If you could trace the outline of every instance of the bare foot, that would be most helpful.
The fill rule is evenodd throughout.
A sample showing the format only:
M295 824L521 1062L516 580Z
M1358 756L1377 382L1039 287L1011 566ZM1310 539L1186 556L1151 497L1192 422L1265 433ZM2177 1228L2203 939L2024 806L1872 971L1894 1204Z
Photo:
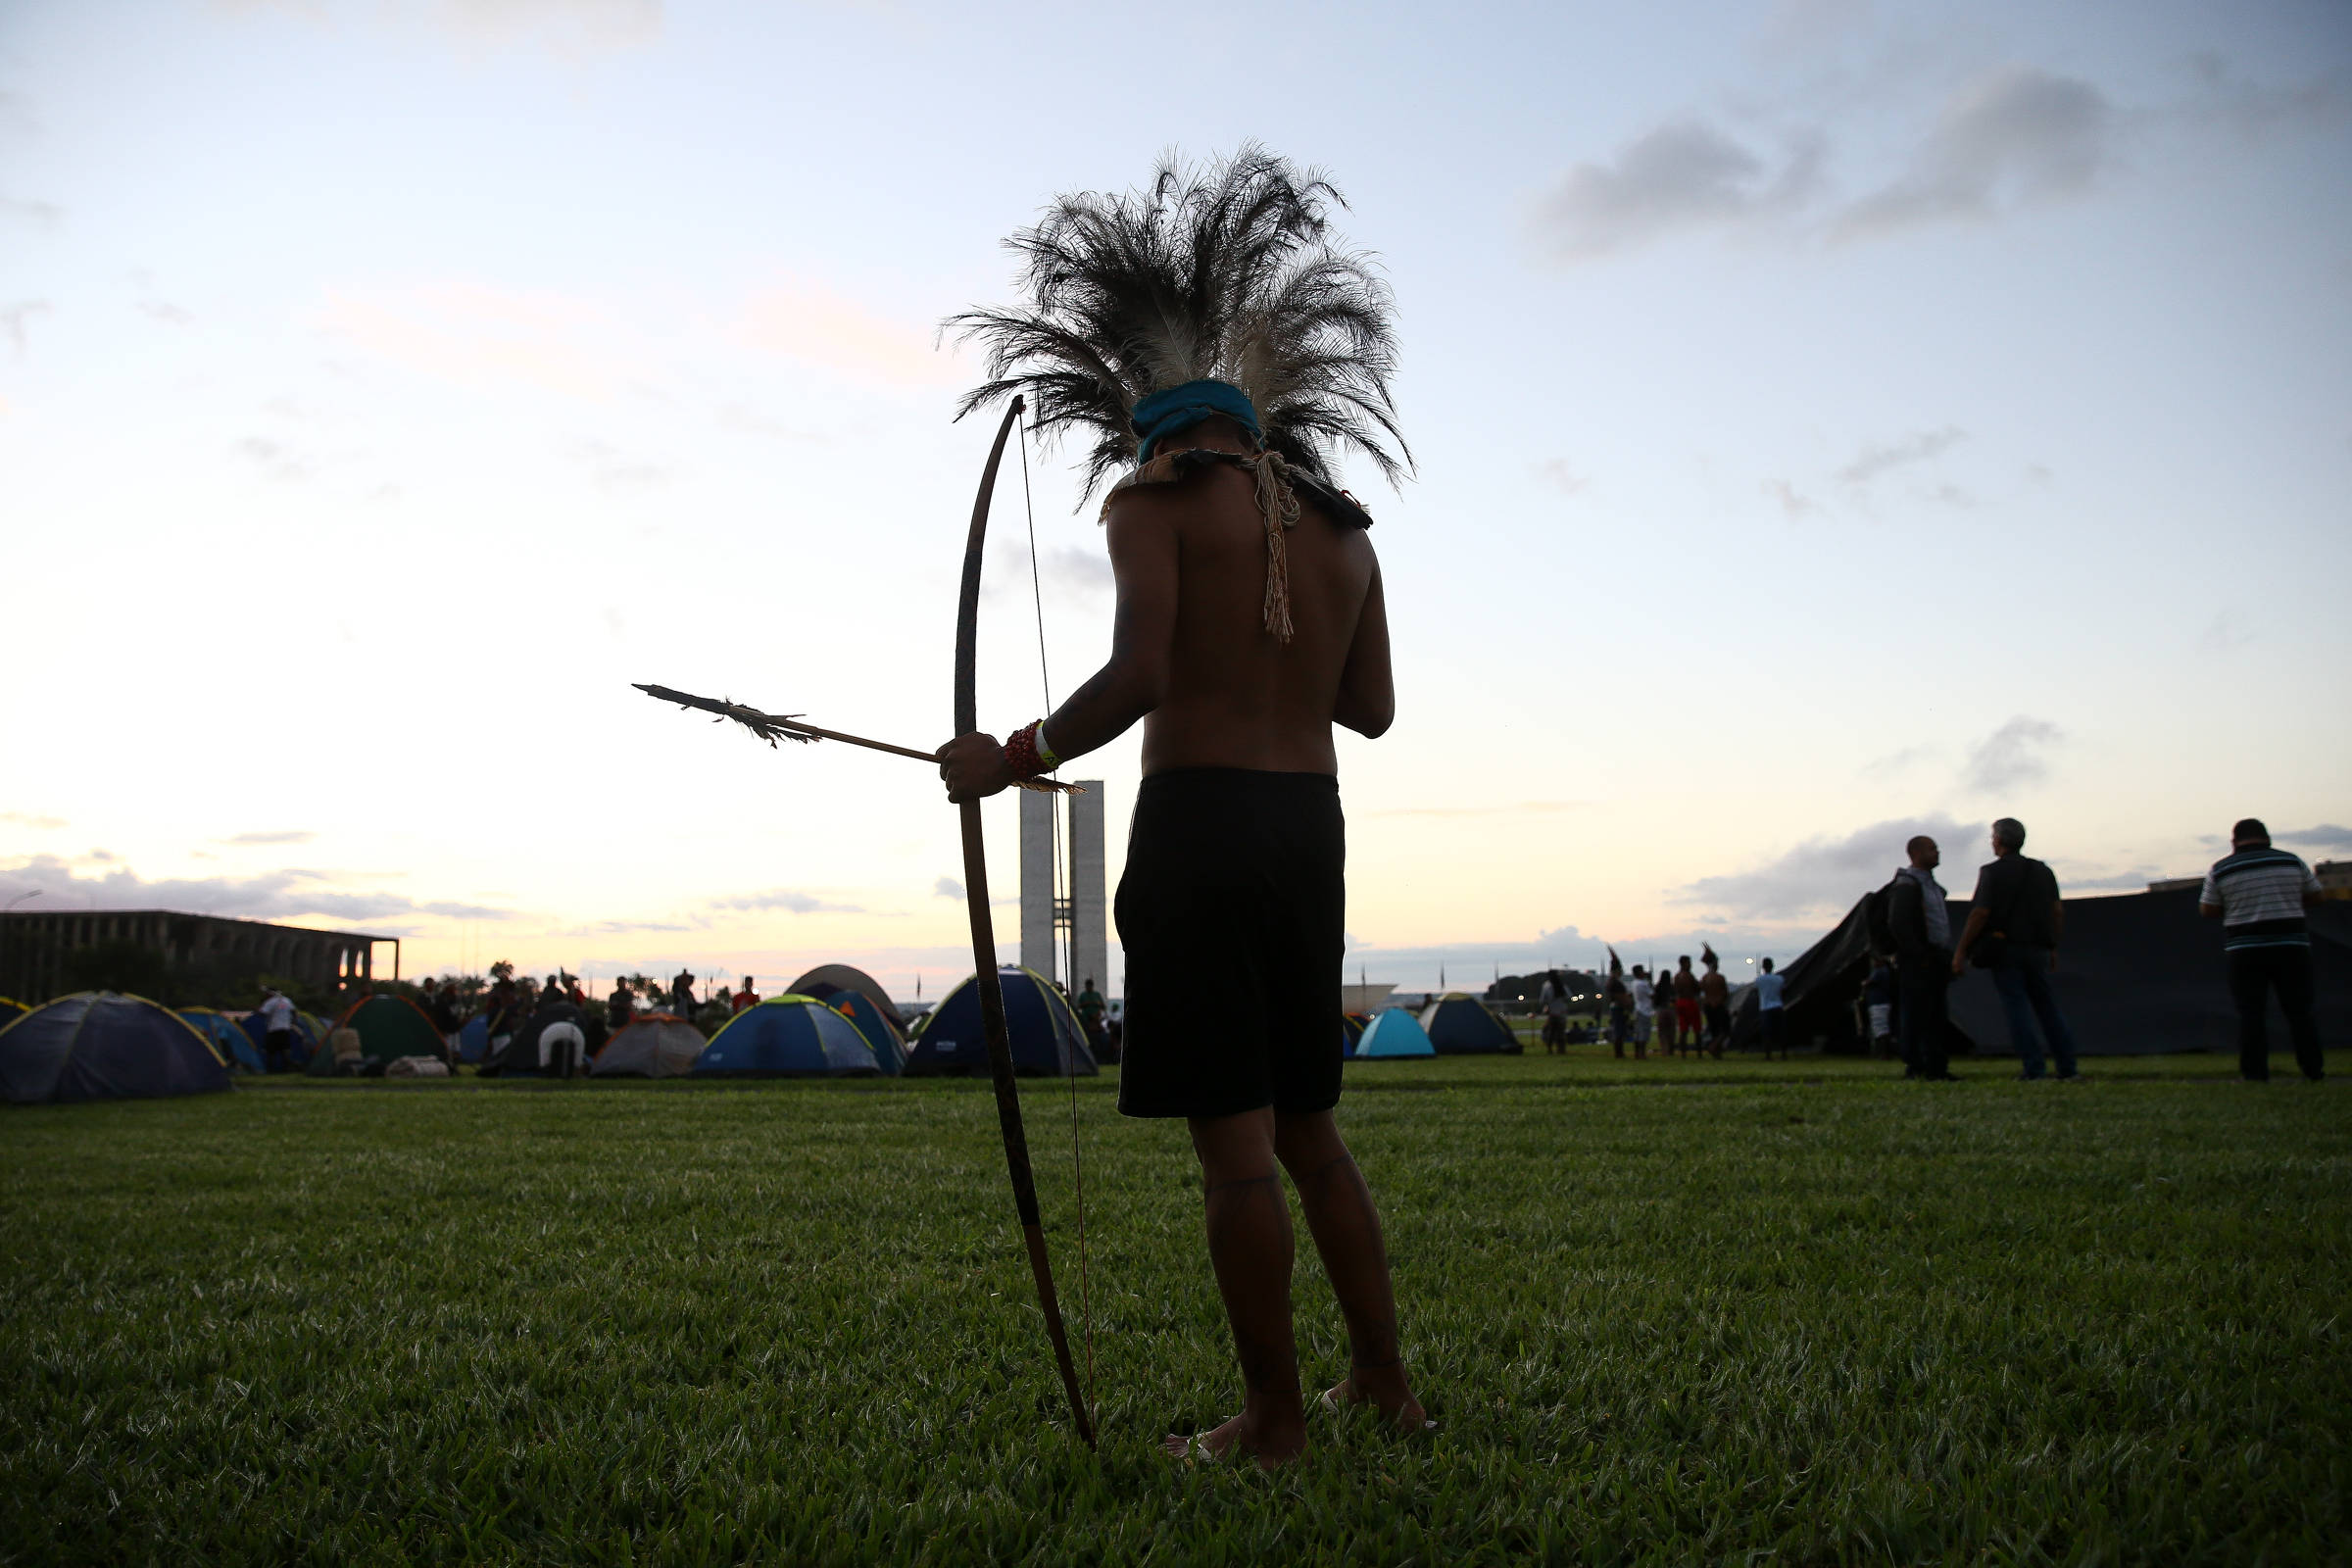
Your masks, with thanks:
M1427 1418L1425 1409L1399 1377L1378 1380L1367 1378L1359 1391L1357 1375L1353 1374L1324 1394L1325 1402L1336 1409L1370 1402L1399 1432L1422 1432L1434 1426Z
M1186 1459L1197 1453L1215 1463L1236 1452L1253 1457L1261 1470L1270 1471L1306 1455L1307 1446L1302 1424L1296 1430L1284 1434L1262 1428L1245 1411L1210 1431L1192 1438L1173 1433L1163 1439L1162 1448L1171 1458Z

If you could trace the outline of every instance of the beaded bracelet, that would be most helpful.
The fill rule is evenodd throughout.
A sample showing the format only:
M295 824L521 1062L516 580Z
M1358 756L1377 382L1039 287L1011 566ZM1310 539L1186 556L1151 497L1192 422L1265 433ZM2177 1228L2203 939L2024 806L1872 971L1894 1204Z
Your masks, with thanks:
M1039 720L1014 731L1004 744L1004 753L1013 776L1021 780L1034 778L1048 771L1054 763L1039 742L1043 721Z

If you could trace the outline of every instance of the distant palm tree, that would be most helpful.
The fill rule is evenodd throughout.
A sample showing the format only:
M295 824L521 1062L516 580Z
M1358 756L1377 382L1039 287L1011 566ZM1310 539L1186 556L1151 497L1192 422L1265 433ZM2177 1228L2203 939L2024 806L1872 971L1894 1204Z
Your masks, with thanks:
M942 328L984 347L989 380L960 400L957 417L1017 392L1027 398L1033 428L1054 438L1071 429L1091 433L1086 495L1137 455L1129 415L1152 392L1199 379L1222 379L1240 387L1257 409L1267 446L1316 479L1337 484L1330 465L1342 446L1358 448L1393 485L1412 466L1388 392L1396 362L1392 296L1367 254L1336 249L1328 236L1327 204L1347 205L1331 183L1250 142L1200 171L1163 156L1149 188L1114 197L1091 192L1058 197L1042 220L1005 242L1023 258L1027 308L975 309L950 318Z

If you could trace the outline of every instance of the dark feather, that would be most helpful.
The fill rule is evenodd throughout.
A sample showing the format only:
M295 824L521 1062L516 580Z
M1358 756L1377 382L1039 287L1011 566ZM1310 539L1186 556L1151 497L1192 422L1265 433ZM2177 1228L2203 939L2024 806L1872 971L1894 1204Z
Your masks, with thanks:
M1347 205L1329 181L1249 142L1230 157L1196 171L1164 156L1149 188L1116 196L1083 193L1058 197L1039 222L1006 241L1022 261L1023 307L968 310L942 325L984 349L989 379L958 402L956 418L1017 393L1027 398L1033 428L1054 439L1073 434L1086 443L1087 495L1136 458L1129 414L1142 397L1188 380L1214 377L1239 385L1257 408L1268 446L1304 473L1336 486L1335 460L1349 446L1365 455L1393 486L1412 469L1389 392L1397 358L1392 298L1369 254L1336 248L1328 234L1327 207Z

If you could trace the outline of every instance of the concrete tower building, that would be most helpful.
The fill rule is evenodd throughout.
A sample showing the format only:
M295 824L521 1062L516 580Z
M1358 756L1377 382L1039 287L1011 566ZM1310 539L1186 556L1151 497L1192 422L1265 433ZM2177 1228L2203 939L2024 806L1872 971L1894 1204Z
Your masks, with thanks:
M1065 985L1074 995L1090 976L1106 994L1109 990L1103 786L1101 780L1076 781L1083 793L1068 797L1022 791L1020 798L1020 845L1021 964ZM1057 899L1054 892L1055 808L1062 800L1068 803L1061 845L1070 882L1066 894ZM1066 931L1068 944L1066 960L1060 940Z

